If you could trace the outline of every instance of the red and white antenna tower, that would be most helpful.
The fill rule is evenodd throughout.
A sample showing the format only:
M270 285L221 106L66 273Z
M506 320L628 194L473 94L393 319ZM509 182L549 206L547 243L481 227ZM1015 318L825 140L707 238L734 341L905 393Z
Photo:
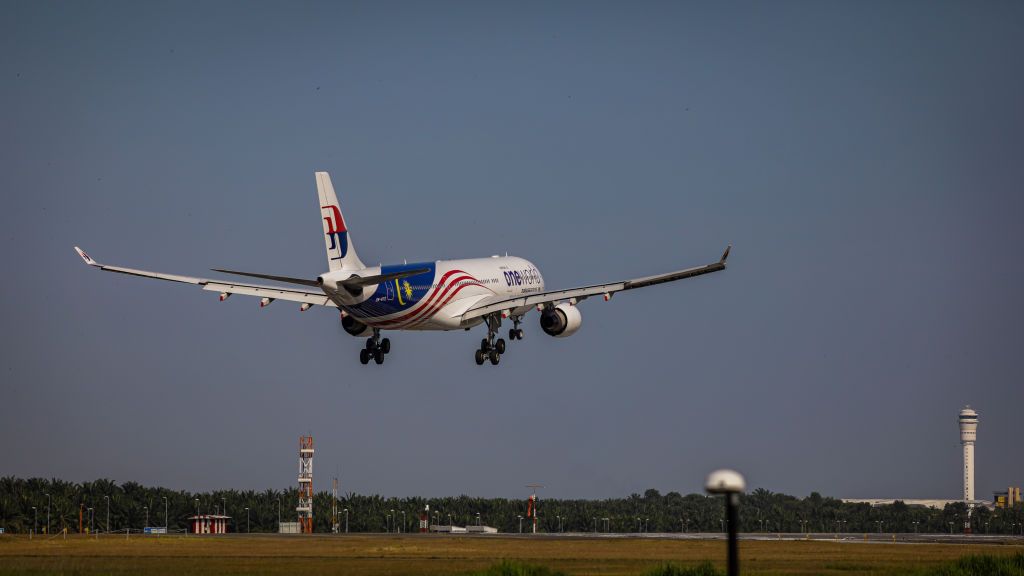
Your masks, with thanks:
M297 514L301 533L313 533L312 513L313 497L313 458L314 452L312 436L301 436L300 440L298 484L299 482Z
M538 501L536 493L536 488L544 488L542 484L532 483L525 486L534 490L528 501L527 518L532 520L532 531L535 535L537 531L538 515Z
M332 496L332 533L338 533L340 527L338 521L338 508L337 510L338 498L337 494L338 490L338 477L333 477Z

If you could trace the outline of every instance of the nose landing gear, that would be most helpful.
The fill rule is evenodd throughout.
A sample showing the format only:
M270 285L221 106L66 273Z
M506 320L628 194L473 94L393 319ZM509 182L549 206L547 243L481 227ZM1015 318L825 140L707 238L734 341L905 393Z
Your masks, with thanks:
M521 317L513 317L514 327L509 329L509 340L522 340L525 336L523 329L519 328L521 321Z
M380 338L380 330L377 328L373 328L373 336L367 339L365 348L360 351L360 360L361 364L368 364L371 357L377 365L383 364L385 355L390 353L391 347L389 338Z

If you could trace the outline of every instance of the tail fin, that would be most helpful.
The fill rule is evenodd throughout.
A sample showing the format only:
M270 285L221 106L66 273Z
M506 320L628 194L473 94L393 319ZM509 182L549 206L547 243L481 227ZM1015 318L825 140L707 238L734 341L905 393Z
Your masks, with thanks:
M330 271L345 269L361 269L365 267L357 255L340 209L330 177L327 172L316 172L317 187L329 267Z

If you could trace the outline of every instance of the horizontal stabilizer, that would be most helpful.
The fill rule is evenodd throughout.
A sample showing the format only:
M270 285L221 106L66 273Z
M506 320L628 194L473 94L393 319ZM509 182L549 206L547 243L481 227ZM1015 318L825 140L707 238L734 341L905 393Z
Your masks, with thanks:
M409 277L429 272L431 268L422 268L418 269L408 270L386 274L364 277L354 276L348 279L341 281L342 285L349 288L360 288L366 286L376 285L393 280Z
M282 282L314 287L317 287L321 284L316 280L310 280L283 276L236 271L224 269L211 269L211 270L228 274L272 280Z

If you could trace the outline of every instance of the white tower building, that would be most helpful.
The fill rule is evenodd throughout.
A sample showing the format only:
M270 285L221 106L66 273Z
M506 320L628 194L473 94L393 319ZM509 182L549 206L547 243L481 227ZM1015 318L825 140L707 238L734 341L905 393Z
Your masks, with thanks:
M974 455L974 448L978 423L978 415L976 411L967 406L959 412L959 421L960 437L963 448L963 499L969 504L975 500Z

